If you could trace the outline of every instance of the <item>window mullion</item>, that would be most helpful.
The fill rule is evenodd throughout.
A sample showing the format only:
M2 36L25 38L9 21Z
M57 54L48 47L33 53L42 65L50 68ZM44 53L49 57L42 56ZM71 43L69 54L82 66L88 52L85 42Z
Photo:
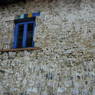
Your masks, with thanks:
M32 47L36 46L35 45L34 38L34 35L35 37L34 32L36 24L34 22L33 24L33 29L32 33L33 31L32 36L33 38L32 43Z
M24 49L26 46L27 34L27 24L24 24L24 29L23 38L23 42L22 45Z

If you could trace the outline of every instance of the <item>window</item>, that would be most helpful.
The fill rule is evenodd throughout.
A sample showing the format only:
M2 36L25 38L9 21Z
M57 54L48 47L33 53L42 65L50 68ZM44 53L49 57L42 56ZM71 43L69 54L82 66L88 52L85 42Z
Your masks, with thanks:
M32 42L32 45L31 43L33 40L33 25L34 27L33 23L29 23L31 24L28 24L28 28L27 37L27 41L26 46L29 47L34 46Z
M34 17L39 15L39 13L36 14L36 13L33 14L26 14L19 16L18 17L14 22L15 22L14 37L14 41L13 48L33 48L35 45L34 39L34 35L36 24L36 20L35 22L36 17Z
M17 44L17 48L22 48L23 35L24 27L23 23L22 25L21 23L18 27L19 31L18 29L18 35Z
M25 23L20 23L16 25L16 30L15 28L16 32L15 30L16 33L14 39L15 37L14 42L14 48L23 48L34 47L34 42L33 38L34 34L35 23L33 22L23 22Z

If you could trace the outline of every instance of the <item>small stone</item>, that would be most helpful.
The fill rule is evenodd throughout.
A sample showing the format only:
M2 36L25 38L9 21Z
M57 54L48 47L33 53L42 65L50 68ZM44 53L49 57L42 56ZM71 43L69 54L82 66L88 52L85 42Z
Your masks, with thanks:
M15 91L18 89L14 88L10 88L10 91L14 92Z
M38 92L37 88L28 88L27 91L27 93L37 93Z
M28 93L32 92L33 88L28 88L27 90L27 94Z
M93 89L92 95L95 95L95 89Z
M79 95L79 90L77 89L73 89L72 91L72 95Z
M89 91L86 89L83 90L83 95L89 95Z
M48 73L47 75L46 73L46 79L50 79L51 81L53 78L53 74L52 73Z
M59 87L57 91L59 93L64 93L66 90L66 88L63 88Z
M37 88L33 88L32 91L33 93L37 93L37 91L38 93Z
M15 52L9 52L9 58L13 58L17 55L16 54Z
M45 91L41 94L43 95L47 95L49 94Z
M8 59L8 55L9 54L5 53L1 56L3 56L3 60L4 60Z
M0 70L1 73L5 73L5 71L4 70Z

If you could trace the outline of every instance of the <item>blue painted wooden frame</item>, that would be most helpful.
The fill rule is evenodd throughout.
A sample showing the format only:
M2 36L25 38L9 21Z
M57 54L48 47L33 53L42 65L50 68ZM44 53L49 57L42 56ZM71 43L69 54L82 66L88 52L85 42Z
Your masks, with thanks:
M34 39L34 31L36 26L36 22L31 21L27 21L29 22L18 23L15 25L14 34L14 39L13 48L17 48L18 39L19 29L19 25L23 24L24 26L23 40L22 44L22 48L26 48L27 46L26 47L27 40L26 42L27 38L28 26L28 24L32 23L33 25L33 29L32 33L33 31L32 36ZM35 44L34 40L32 40L31 45L32 49L35 45Z
M18 24L16 24L14 30L14 39L13 44L13 48L17 48L17 44L18 34Z

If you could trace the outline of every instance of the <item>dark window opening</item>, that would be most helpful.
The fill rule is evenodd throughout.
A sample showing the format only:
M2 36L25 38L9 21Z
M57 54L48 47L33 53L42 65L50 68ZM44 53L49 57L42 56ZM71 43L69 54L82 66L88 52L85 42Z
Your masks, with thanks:
M33 25L35 24L31 23L29 24L28 25L27 29L28 27L27 31L28 29L27 34L27 41L26 46L28 47L32 47L33 42L32 44L33 38L33 27L34 29Z
M21 23L18 27L18 37L17 44L17 48L22 48L23 35L24 29L24 25L22 24Z

